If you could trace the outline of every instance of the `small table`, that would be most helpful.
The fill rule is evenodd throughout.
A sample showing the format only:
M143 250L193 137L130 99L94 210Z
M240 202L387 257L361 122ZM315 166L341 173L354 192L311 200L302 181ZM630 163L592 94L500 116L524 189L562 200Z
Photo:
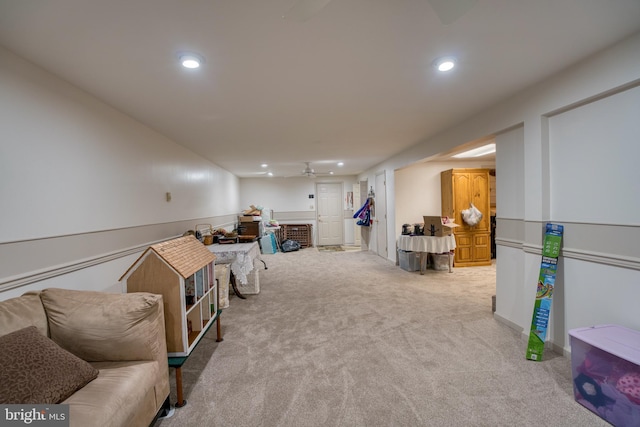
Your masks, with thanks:
M254 269L254 260L258 260L264 264L265 270L269 268L261 258L259 243L255 241L250 243L220 244L213 244L206 247L216 255L216 263L221 264L231 264L231 271L230 280L233 290L238 297L245 300L247 298L238 291L236 283L236 277L245 286L248 282L247 276Z
M430 253L448 253L449 261L449 272L452 273L452 260L451 251L456 248L456 243L454 235L438 237L436 236L418 236L403 235L399 236L397 245L400 250L420 252L420 274L424 274L424 268L425 260L424 255Z
M168 357L168 366L176 369L176 388L177 400L175 407L179 408L184 406L187 402L183 396L182 374L181 369L183 365L188 359L189 355L186 356ZM220 317L222 310L218 308L215 318L209 324L205 332L206 334L214 322L217 326L217 335L216 342L220 342L223 341L220 322ZM192 351L193 352L198 345L203 340L199 340Z

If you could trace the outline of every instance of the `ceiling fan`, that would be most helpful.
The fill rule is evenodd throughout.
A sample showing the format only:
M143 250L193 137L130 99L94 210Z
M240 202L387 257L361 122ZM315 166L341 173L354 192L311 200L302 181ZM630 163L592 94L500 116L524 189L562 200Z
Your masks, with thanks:
M311 166L311 162L303 162L305 163L305 167L301 172L301 176L305 176L309 178L314 178L317 176L326 176L333 175L333 172L331 171L325 173L323 172L316 172Z
M310 167L310 162L305 162L305 169L302 170L302 175L311 178L315 177L315 171L314 169Z
M427 0L443 25L447 25L451 24L464 15L474 6L477 0ZM297 0L282 18L301 22L305 22L321 11L331 0Z

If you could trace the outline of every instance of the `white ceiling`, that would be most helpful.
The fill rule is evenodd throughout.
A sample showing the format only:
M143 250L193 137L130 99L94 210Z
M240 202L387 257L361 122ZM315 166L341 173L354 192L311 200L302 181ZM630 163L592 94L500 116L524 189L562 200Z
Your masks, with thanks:
M451 24L444 26L428 0L67 0L0 0L0 44L59 76L240 177L255 176L264 161L277 176L299 174L307 160L320 173L332 169L341 174L357 174L542 79L640 30L640 0L478 0L472 8ZM177 54L183 50L202 54L207 61L200 70L185 70L178 65ZM437 75L431 64L435 57L454 54L459 60L459 67L450 75ZM327 5L305 20L287 14L298 1L309 1ZM339 171L334 165L339 160L346 163Z

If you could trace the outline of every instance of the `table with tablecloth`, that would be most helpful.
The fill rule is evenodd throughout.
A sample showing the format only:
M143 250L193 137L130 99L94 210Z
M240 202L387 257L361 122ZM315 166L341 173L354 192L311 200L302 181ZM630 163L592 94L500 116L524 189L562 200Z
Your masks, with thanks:
M422 236L418 235L414 236L408 235L400 235L397 244L398 249L420 253L420 273L424 275L424 266L426 262L426 256L428 253L437 254L447 253L449 258L449 272L452 272L452 252L456 246L455 236L452 235L439 237L437 236Z
M260 246L256 240L255 242L245 243L223 244L216 244L208 245L207 248L216 255L215 263L220 264L230 263L232 277L231 282L233 289L237 296L244 299L244 296L236 289L235 280L237 280L244 285L248 284L248 276L254 268L254 260L262 261L266 268L266 264L261 258Z

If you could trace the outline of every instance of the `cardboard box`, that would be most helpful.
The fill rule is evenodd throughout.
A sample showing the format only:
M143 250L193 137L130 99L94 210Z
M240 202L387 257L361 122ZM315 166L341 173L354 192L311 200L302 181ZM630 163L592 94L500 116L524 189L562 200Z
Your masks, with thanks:
M616 426L640 426L640 332L616 325L599 325L591 327L570 330L572 376L575 400L608 422Z
M261 221L262 219L262 217L260 216L246 215L240 215L239 218L240 222L248 222Z
M423 216L424 223L423 234L426 236L435 236L439 237L452 235L452 229L460 225L452 222L450 218L446 217L434 216Z

